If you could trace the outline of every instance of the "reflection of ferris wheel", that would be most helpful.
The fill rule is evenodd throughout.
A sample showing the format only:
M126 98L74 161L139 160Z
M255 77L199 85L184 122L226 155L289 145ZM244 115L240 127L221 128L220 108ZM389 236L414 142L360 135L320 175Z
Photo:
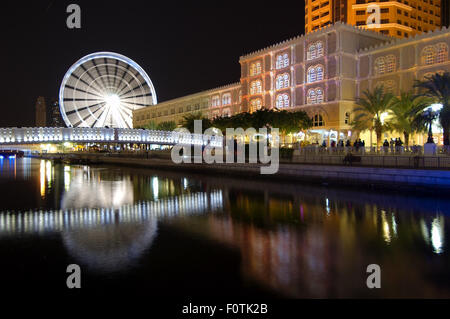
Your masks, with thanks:
M108 52L99 52L85 56L75 63L67 72L61 85L59 94L60 110L67 127L99 127L132 128L132 111L141 108L152 105L157 104L156 92L150 79L143 69L136 63L130 59L120 54Z

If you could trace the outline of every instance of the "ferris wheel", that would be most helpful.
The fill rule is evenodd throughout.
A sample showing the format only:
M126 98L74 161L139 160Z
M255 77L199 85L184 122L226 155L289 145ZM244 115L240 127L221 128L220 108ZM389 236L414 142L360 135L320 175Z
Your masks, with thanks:
M77 61L66 73L60 87L59 96L60 111L65 122L68 127L95 127L132 128L132 111L141 108L157 104L156 92L148 75L137 63L122 55L110 52L98 52L86 56Z

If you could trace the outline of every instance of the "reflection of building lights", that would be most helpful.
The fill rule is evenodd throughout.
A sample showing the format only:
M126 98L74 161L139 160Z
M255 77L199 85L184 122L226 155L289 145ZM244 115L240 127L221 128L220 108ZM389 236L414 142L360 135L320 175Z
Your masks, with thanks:
M52 177L52 165L51 161L47 161L46 166L46 173L48 184L49 189L51 187Z
M385 211L381 211L382 227L383 231L383 235L385 242L390 243L391 241L391 237L389 224L388 224Z
M45 160L41 160L40 163L40 189L41 197L45 197Z
M397 235L397 224L395 218L395 216L396 215L392 214L392 226L394 237L398 236Z
M64 180L65 190L68 191L70 187L71 177L70 170L70 166L64 166Z
M329 199L327 197L325 203L326 201L326 207L327 215L329 215L330 211L329 203Z
M183 188L186 189L188 188L188 179L187 178L183 178Z
M444 222L442 218L434 218L434 219L431 225L431 242L435 253L439 254L443 252L443 237L444 239L443 232L443 224Z
M156 201L158 199L159 191L159 184L158 179L157 177L153 177L152 180L152 184L153 196Z

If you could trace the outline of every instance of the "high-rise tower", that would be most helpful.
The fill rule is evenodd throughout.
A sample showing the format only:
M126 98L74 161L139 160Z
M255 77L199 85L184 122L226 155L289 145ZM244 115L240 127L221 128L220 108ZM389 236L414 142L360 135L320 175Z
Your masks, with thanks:
M35 109L35 123L37 127L45 127L47 123L47 109L45 99L43 96L38 97L38 98L36 102Z
M448 1L434 0L414 0L406 1L396 0L392 1L380 0L305 0L305 32L307 33L315 30L334 22L339 21L369 29L388 35L395 37L408 37L416 34L433 30L448 22L448 13L443 9L447 9ZM368 18L379 14L379 20ZM442 1L443 7L440 6Z

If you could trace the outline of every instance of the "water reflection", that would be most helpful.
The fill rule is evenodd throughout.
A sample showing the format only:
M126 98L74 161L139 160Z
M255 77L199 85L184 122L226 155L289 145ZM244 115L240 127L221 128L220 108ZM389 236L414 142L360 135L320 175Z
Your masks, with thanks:
M93 271L108 273L134 271L140 267L139 261L144 259L154 248L155 238L161 238L161 222L190 234L200 235L205 241L219 243L238 251L240 255L242 277L292 297L361 297L372 296L397 297L450 297L450 283L446 275L450 262L447 246L450 204L446 198L441 199L327 188L296 184L282 184L211 176L195 177L179 174L127 169L58 165L45 161L28 163L28 171L19 163L16 174L10 167L3 166L0 178L0 186L4 190L29 179L34 188L29 193L31 197L35 194L38 199L33 208L20 207L20 198L16 199L15 207L0 212L0 240L35 236L48 237L56 234L60 237L65 249L73 258ZM377 262L383 269L383 291L369 291L365 285L366 265Z

